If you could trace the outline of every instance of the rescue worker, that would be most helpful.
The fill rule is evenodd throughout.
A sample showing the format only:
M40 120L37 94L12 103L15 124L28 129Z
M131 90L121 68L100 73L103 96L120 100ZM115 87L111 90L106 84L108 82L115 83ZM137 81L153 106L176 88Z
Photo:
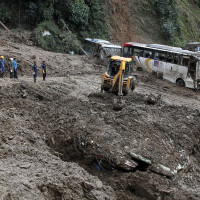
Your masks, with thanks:
M10 78L13 78L14 73L13 70L13 58L10 58L10 61L8 65L9 67L10 74Z
M46 75L46 66L45 61L42 61L42 69L43 77L43 81L45 81Z
M38 71L37 66L35 61L34 64L32 67L33 73L34 83L36 83L36 80Z
M0 72L1 78L3 78L5 71L5 65L4 56L1 56L0 59Z
M13 65L14 74L14 78L18 79L17 73L17 69L18 65L16 59L17 58L14 58L12 63Z

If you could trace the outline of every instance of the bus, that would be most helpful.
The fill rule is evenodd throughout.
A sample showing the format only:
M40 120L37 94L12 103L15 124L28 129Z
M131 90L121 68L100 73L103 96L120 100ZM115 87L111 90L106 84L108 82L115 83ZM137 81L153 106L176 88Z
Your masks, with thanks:
M116 55L120 56L122 52L122 47L118 45L113 44L108 41L100 39L97 39L85 38L83 43L83 47L84 51L85 51L90 55L96 56L103 60L104 59L108 57L112 57L112 56Z
M200 88L200 58L198 52L188 51L178 47L173 47L165 45L155 44L145 44L130 42L124 43L123 48L123 57L132 57L135 66L137 70L146 70L150 72L153 72L160 76L164 79L183 87L198 89Z
M198 52L200 53L200 42L190 42L192 43L187 43L185 48L188 50Z

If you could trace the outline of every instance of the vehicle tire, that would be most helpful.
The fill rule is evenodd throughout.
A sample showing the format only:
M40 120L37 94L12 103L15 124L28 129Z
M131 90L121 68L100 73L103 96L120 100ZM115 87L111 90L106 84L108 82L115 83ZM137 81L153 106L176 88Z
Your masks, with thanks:
M183 79L178 79L176 82L177 85L181 87L185 87L185 83Z
M125 96L129 94L132 90L133 85L133 81L131 79L130 83L123 92L124 97Z
M132 85L131 83L132 87L131 86L132 91L133 91L138 83L138 81L136 77L132 77L134 78L130 81L132 81Z

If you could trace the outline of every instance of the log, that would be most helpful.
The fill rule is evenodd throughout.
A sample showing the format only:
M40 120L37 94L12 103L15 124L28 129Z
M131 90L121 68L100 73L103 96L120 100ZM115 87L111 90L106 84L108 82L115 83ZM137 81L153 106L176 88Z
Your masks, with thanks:
M85 55L89 58L91 58L89 56L79 44L78 46Z

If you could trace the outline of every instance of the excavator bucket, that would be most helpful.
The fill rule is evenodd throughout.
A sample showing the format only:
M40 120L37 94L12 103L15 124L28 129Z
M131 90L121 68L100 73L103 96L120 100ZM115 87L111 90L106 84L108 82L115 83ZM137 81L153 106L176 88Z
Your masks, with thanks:
M122 100L122 97L125 96L131 92L129 91L133 91L136 82L131 73L132 70L131 65L132 58L126 58L118 56L113 56L112 58L111 56L111 60L110 64L107 69L107 72L103 74L102 79L101 91L110 91L113 93L118 95L118 96L115 100L114 98L113 106L113 110L118 111L122 110L124 108L125 104L125 100Z
M113 110L118 111L122 110L124 108L125 104L125 100L122 99L122 96L118 96L118 98L114 99L113 108Z

